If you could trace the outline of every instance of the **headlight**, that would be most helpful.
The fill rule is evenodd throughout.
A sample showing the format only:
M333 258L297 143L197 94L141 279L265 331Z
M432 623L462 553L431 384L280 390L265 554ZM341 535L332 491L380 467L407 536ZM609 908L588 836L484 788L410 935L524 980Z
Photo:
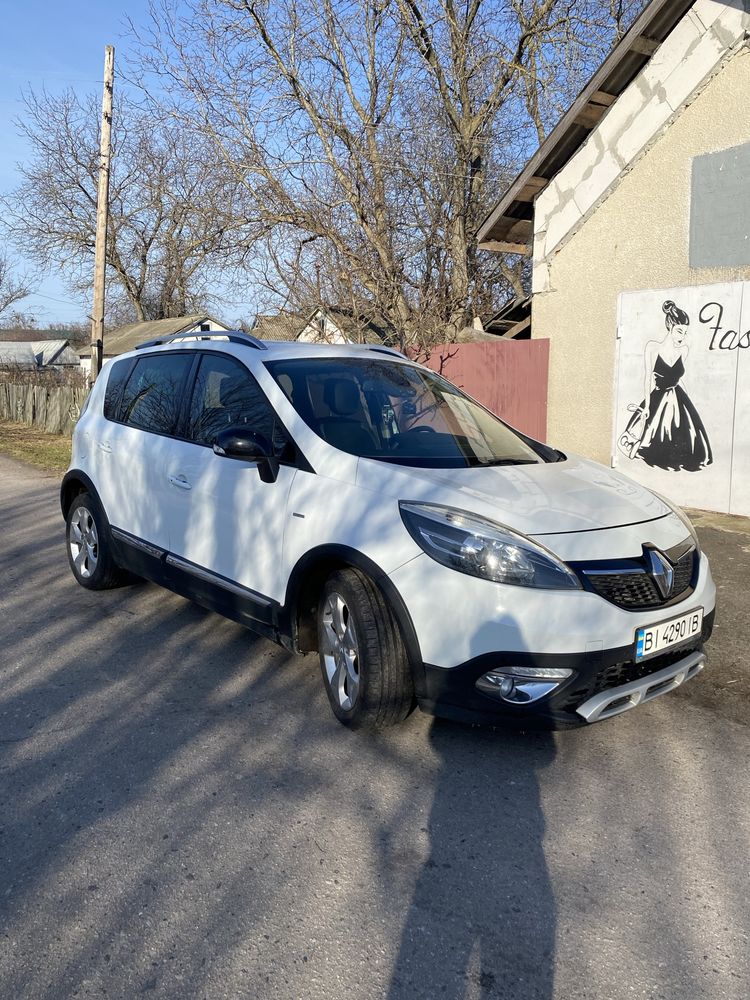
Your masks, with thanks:
M680 520L692 538L695 544L697 552L700 553L700 542L695 529L690 520L683 510L672 502L662 495L651 491L656 496L666 504L670 509Z
M442 564L463 573L503 584L548 589L581 589L581 583L572 571L552 553L540 545L506 527L467 512L434 504L401 501L399 505L402 518L407 529L418 545L431 557Z

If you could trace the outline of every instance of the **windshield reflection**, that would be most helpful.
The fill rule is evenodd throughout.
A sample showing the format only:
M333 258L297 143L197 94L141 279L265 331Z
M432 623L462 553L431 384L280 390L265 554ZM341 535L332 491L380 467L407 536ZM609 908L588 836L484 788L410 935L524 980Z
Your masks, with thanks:
M350 454L408 466L439 468L459 468L498 465L535 464L556 459L553 450L524 438L441 376L411 364L376 358L298 358L267 362L266 366L306 424L327 443Z

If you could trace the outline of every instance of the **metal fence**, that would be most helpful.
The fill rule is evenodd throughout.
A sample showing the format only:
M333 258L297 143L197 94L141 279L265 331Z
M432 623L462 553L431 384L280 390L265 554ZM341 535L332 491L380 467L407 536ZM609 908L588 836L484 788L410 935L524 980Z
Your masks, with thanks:
M37 427L51 433L71 435L79 414L89 390L82 387L27 385L0 381L0 420L14 421Z
M545 339L527 340L505 340L498 338L496 342L448 344L433 348L430 357L423 363L442 374L516 428L539 440L546 441L548 372L549 364L549 341Z

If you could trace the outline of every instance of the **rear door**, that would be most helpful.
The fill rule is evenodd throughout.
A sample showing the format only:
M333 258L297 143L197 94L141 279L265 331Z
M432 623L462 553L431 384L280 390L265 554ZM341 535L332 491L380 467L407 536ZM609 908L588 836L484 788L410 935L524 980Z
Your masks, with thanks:
M150 353L131 361L116 362L110 375L114 387L105 400L105 419L100 423L93 450L96 463L96 485L111 525L162 549L168 549L170 508L173 494L167 487L167 469L170 464L189 374L195 358L193 352ZM118 365L129 365L129 370L118 369Z
M182 440L172 449L164 469L164 481L170 493L169 551L186 564L179 567L217 584L234 583L265 598L283 602L286 583L281 568L282 544L287 515L287 499L296 470L291 443L266 397L247 368L236 359L223 353L203 353L194 380ZM272 443L281 462L276 482L262 482L256 462L241 461L216 455L211 447L219 431L232 426L245 427L264 434Z

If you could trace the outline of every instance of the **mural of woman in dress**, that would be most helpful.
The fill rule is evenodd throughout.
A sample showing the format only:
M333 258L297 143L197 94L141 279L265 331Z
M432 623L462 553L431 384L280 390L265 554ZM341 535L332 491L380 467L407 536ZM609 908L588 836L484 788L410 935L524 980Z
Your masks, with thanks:
M649 465L669 471L697 471L712 463L713 458L711 447L703 422L681 382L685 374L685 363L689 350L688 338L689 315L672 301L667 299L662 305L667 333L663 340L648 342L645 351L645 385L644 400L638 405L632 404L627 407L632 415L619 442L620 447L631 459L640 458Z

